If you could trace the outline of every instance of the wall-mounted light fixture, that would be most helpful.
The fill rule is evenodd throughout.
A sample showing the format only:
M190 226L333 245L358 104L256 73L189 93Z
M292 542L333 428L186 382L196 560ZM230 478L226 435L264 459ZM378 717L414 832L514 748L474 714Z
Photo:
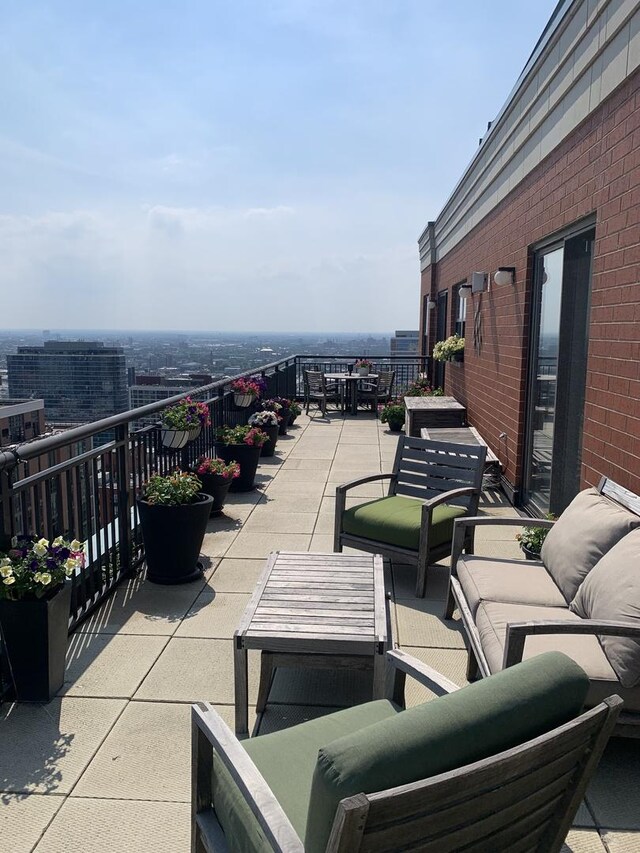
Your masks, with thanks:
M457 291L458 297L460 299L466 299L472 296L472 289L471 285L466 284L459 287Z
M428 310L432 310L436 307L436 303L433 299L429 298L426 303L426 307Z
M497 271L495 272L493 277L495 284L499 286L506 285L513 285L515 282L515 267L499 267Z

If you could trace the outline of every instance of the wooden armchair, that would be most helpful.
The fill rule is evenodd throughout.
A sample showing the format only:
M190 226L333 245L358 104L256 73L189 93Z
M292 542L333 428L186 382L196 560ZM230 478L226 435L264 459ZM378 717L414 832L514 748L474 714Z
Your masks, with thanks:
M336 487L334 550L339 553L345 545L417 566L416 597L425 597L428 565L451 554L454 519L477 513L486 453L486 447L440 442L403 436L399 440L392 473L371 475ZM389 479L388 495L383 498L364 502L346 510L346 498L350 490L361 484ZM473 527L464 543L471 549L473 545Z
M358 389L358 404L366 405L370 405L372 410L377 414L377 409L378 405L387 403L392 397L392 391L395 379L395 371L380 369L378 372L378 378L372 382L367 383L365 378L362 383L363 387Z
M323 417L326 417L327 403L333 403L343 409L344 400L341 387L337 384L328 384L323 373L319 371L304 370L304 397L305 411L308 416L311 402L316 402L320 409Z
M588 681L578 666L562 654L545 654L460 690L435 670L399 651L389 652L389 699L368 703L240 743L209 704L192 705L192 853L234 850L288 853L355 853L373 850L390 853L403 849L450 851L464 849L502 853L515 850L558 853L610 735L622 702L614 695L588 712L581 712ZM403 711L404 681L409 674L440 697Z

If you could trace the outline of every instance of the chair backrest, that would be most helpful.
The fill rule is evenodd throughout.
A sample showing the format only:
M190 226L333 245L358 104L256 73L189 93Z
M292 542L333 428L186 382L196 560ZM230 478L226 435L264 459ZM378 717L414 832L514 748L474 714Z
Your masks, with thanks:
M305 371L305 378L308 388L309 394L324 394L325 387L324 384L324 374L319 371Z
M485 759L429 779L372 794L360 794L342 800L338 807L326 853L351 850L355 853L417 849L431 853L446 853L464 849L470 853L557 853L561 848L581 800L615 724L623 700L615 696L575 719L526 743Z
M462 506L468 509L477 507L486 455L486 446L459 444L403 436L399 439L393 471L397 478L391 482L389 493L418 498L425 500L438 496L444 492L463 487L472 487L476 490L475 495L459 497L451 500L451 504Z
M378 378L377 382L378 390L378 394L384 394L391 396L395 375L395 371L381 369L378 373Z

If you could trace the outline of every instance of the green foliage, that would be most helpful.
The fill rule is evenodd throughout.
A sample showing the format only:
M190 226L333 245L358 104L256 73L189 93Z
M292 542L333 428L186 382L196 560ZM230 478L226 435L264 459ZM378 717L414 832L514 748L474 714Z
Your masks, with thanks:
M58 536L53 542L43 538L20 536L14 548L4 555L0 555L0 599L16 600L41 598L57 588L85 565L84 544L76 540L70 541Z
M153 474L143 487L142 496L144 500L151 504L172 506L189 504L195 502L202 488L202 483L195 474L186 472L177 471L165 476Z
M405 421L405 407L403 402L399 399L391 401L382 407L381 406L379 414L381 422L386 423L394 423L402 425Z
M429 380L425 377L421 377L409 385L404 395L405 396L415 397L432 396L442 396L444 392L441 388L433 389L430 384Z
M526 526L521 533L516 534L516 539L521 545L534 554L540 555L543 544L549 532L549 529L536 526ZM545 516L550 520L555 520L556 516L550 513Z
M294 400L292 400L289 407L292 417L297 417L302 414L302 409L300 405Z
M252 427L248 425L244 426L240 425L235 427L225 426L218 429L216 435L218 442L227 445L235 445L246 444L250 446L257 446L261 447L268 439L268 435L257 428Z
M447 361L452 359L454 355L464 352L465 344L465 339L455 334L442 341L437 342L434 346L433 353L433 358L438 361Z

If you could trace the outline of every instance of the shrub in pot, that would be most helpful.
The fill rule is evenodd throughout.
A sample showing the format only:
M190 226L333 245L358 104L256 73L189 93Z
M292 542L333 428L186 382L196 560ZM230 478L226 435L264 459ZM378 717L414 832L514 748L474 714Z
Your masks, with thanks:
M219 516L222 512L225 498L234 479L240 476L240 466L236 461L226 462L222 459L203 456L196 461L194 471L202 482L202 491L212 497L213 501L210 512L211 517Z
M279 435L283 436L287 434L287 428L290 422L291 410L291 399L278 396L266 401L263 401L262 408L267 410L276 411L279 417Z
M33 537L19 537L15 548L0 557L0 620L9 666L10 678L14 683L17 700L36 701L50 701L62 686L64 679L72 584L68 579L84 566L84 544L76 540L70 541L59 536L51 542Z
M464 358L465 338L455 334L443 341L439 341L434 345L433 352L433 358L438 361L462 361Z
M404 424L405 420L405 406L401 399L395 399L380 408L379 413L381 422L387 423L391 432L399 432Z
M240 476L234 479L229 490L236 493L253 490L255 477L262 447L268 439L267 435L259 429L248 425L233 427L225 426L218 430L215 442L216 452L218 456L227 462L236 461L240 466Z
M404 394L404 396L414 397L435 396L443 396L444 393L442 388L432 388L428 379L423 377L421 377L410 384Z
M258 428L268 435L268 440L262 445L261 454L262 457L269 457L274 455L279 433L279 421L276 412L264 410L251 415L248 422L250 426Z
M202 492L202 483L194 473L176 471L166 476L154 475L147 481L137 502L147 562L147 579L158 584L179 584L198 579L202 576L202 567L198 561L213 500L211 496Z
M533 525L522 528L522 532L518 533L515 538L519 543L522 550L528 560L539 560L542 546L549 532L549 528L544 528ZM545 517L550 520L555 520L556 516L550 512Z
M302 409L300 405L294 400L290 400L290 416L289 425L293 424L297 418L302 413Z
M260 396L261 388L257 381L252 378L241 377L231 382L230 386L234 394L234 404L240 408L246 408L256 401Z

